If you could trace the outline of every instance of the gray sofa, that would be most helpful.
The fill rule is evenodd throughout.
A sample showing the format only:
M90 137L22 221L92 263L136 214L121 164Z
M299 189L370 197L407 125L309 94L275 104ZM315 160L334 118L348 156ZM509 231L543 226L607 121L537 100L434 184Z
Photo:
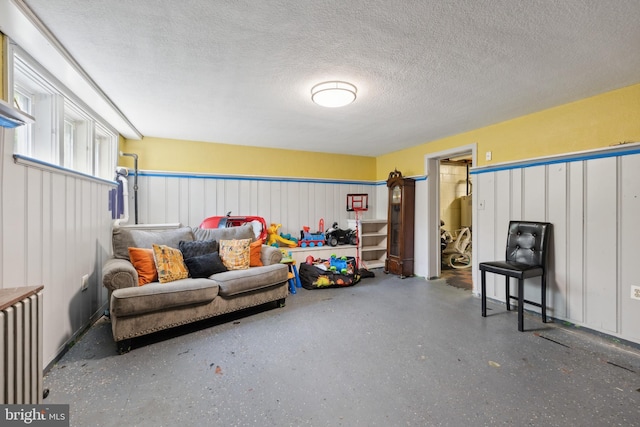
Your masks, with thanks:
M283 307L288 293L288 267L280 262L283 254L276 248L263 244L261 248L261 260L264 265L243 270L232 270L214 274L207 278L186 278L167 283L154 282L138 287L138 274L129 258L128 247L150 248L155 244L178 248L179 241L210 240L256 239L252 227L248 224L238 227L214 229L204 229L176 226L128 226L114 227L112 237L114 256L103 265L103 285L109 290L110 312L113 336L121 353L129 351L132 338L231 312L276 301Z

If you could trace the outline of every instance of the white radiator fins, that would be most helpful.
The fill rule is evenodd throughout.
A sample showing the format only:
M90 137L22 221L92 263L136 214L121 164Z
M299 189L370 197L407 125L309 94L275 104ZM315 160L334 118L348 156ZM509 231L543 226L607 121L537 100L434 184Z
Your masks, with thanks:
M42 404L42 292L37 293L0 311L0 367L3 379L0 391L0 403L5 404Z

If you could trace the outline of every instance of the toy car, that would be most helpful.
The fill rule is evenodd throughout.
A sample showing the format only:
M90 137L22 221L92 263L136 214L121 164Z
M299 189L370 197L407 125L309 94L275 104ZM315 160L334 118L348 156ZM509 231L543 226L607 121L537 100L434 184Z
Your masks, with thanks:
M325 235L326 242L331 246L336 246L339 244L346 244L357 245L357 237L355 231L351 229L344 230L339 228L337 222L334 222L331 228L327 229Z
M325 237L321 230L319 232L315 233L310 232L310 226L303 226L303 230L301 230L301 235L298 241L298 245L303 248L308 247L320 247L324 245L325 241Z

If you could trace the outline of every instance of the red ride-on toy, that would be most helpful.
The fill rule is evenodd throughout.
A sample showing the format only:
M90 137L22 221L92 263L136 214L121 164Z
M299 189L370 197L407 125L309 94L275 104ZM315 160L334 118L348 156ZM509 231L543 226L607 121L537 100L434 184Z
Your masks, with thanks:
M225 216L215 216L209 217L203 220L199 227L203 229L220 228L239 226L247 223L251 223L253 227L256 239L261 239L263 243L267 241L267 226L263 217L255 216L231 216L231 211Z

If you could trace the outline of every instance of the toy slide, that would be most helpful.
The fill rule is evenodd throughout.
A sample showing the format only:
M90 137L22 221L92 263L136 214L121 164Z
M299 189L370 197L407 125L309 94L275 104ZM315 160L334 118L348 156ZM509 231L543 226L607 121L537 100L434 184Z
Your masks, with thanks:
M285 245L289 247L297 247L297 243L277 235L270 235L269 244L273 246L273 243L277 243Z
M272 246L278 246L280 243L289 247L296 247L298 246L297 242L290 240L284 238L278 235L278 230L281 226L281 224L276 224L272 223L267 231L268 231L268 236L267 245Z

